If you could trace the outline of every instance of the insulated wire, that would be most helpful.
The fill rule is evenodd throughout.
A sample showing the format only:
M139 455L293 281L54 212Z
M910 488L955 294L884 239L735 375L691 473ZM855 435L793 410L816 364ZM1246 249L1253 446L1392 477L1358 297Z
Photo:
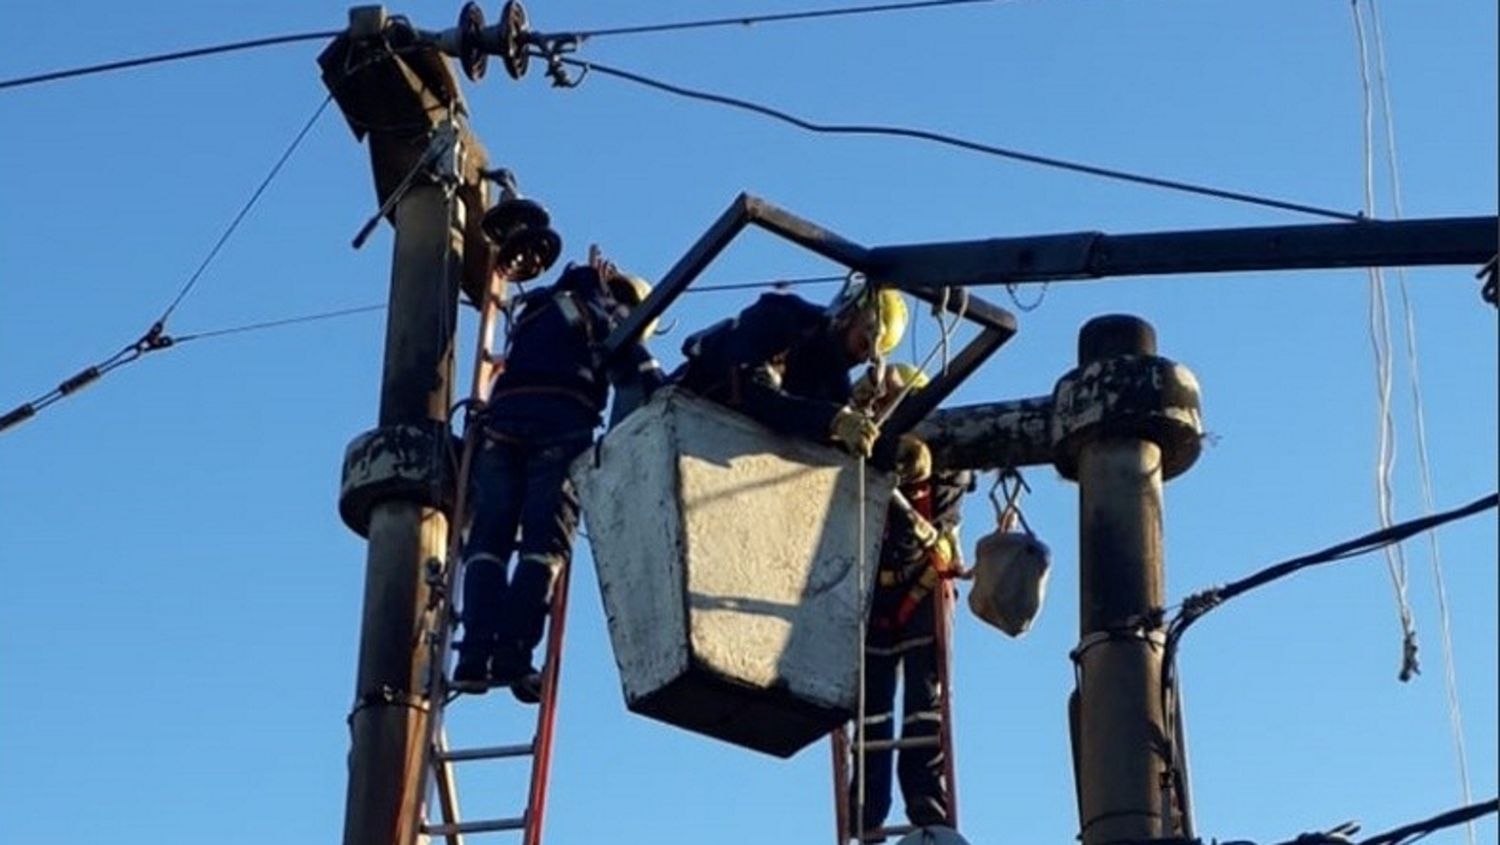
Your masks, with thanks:
M332 99L331 94L322 101L222 233L204 258L160 316L138 340L125 346L112 356L71 376L50 391L0 416L0 432L31 418L38 412L89 385L111 371L133 362L149 352L169 348L179 340L164 332L167 320L197 283L244 219L307 135ZM254 327L238 327L233 331L244 331ZM227 330L217 330L213 334L232 333ZM195 337L203 337L210 333L198 333Z
M913 2L898 2L863 6L830 8L792 12L742 16L681 22L629 26L572 32L566 33L582 40L611 36L655 33L732 26L749 26L755 24L850 16L928 8L999 2L1003 0L917 0Z
M1451 625L1451 618L1437 532L1428 531L1429 555L1438 606L1449 724L1454 744L1463 800L1467 805L1473 802ZM1414 312L1405 267L1396 269L1403 310L1406 348L1424 513L1430 516L1435 510L1435 499L1425 421L1425 407L1420 382L1420 370ZM1381 21L1376 0L1369 0L1377 75L1384 125L1385 151L1394 220L1404 219L1401 182L1388 70ZM1466 825L1466 835L1469 845L1477 845L1477 829L1471 819Z
M1391 345L1388 304L1382 270L1369 267L1369 331L1375 359L1377 386L1377 417L1378 437L1376 475L1377 510L1381 527L1388 528L1394 523L1394 494L1392 480L1396 457L1396 437L1391 406L1392 378ZM1367 214L1373 214L1375 198L1374 192L1373 97L1365 29L1358 0L1351 0L1350 5L1358 50L1359 74L1362 96L1363 176L1364 207ZM1408 570L1403 548L1397 544L1384 547L1383 552L1395 592L1403 640L1399 680L1408 681L1419 671L1416 656L1416 635L1408 591Z
M559 55L551 58L561 64L614 77L677 96L721 105L762 115L813 133L900 137L924 141L1012 160L1119 181L1351 222L1367 220L1366 216L1256 195L1092 165L1000 147L927 130L883 125L831 124L817 123L769 106L730 96L687 88L616 67ZM536 52L536 56L546 59L546 53Z
M382 303L351 307L286 318L202 331L175 337L178 344L190 341L244 333L250 333L292 325L318 322L360 314L386 310L387 305Z
M343 33L343 29L269 37L128 59L50 72L29 76L0 80L0 90L23 87L51 81L97 74L156 64L190 59L219 54L335 37Z

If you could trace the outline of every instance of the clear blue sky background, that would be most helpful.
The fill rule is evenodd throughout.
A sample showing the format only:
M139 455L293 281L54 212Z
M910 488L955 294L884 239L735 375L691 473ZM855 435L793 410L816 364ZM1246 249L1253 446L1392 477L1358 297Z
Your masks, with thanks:
M0 438L0 835L4 843L333 842L339 837L365 548L334 511L342 448L374 422L384 318L376 315L191 344L142 361ZM911 15L597 41L588 56L828 119L912 124L1033 151L1354 210L1361 204L1360 88L1347 2L1174 3L1031 0ZM498 72L468 92L476 126L492 153L553 210L574 259L597 240L623 265L659 276L741 189L754 192L866 244L1097 229L1123 231L1307 222L1310 218L1116 184L896 140L819 137L595 76L574 92L548 89L539 73L517 85ZM321 45L307 44L0 93L0 404L9 409L137 336L159 312L324 94L313 60ZM1172 598L1374 527L1375 398L1364 273L1349 271L1058 284L956 402L1043 394L1072 363L1077 327L1100 312L1137 312L1158 326L1162 351L1197 372L1215 445L1167 493L1167 567ZM1269 840L1359 817L1371 833L1459 804L1435 595L1425 542L1407 544L1425 673L1409 685L1396 682L1400 643L1391 585L1378 556L1306 574L1235 602L1194 628L1183 654L1199 825L1204 836ZM827 751L822 744L783 762L667 728L625 713L587 552L579 555L548 830L550 842L820 842L833 838ZM1064 716L1077 607L1075 487L1038 467L1027 513L1056 553L1049 603L1035 631L1013 642L961 615L957 666L960 787L965 828L974 843L1067 842L1077 832ZM366 153L331 109L171 323L179 334L385 299L390 230L356 253L348 241L374 206ZM1496 5L1486 0L1383 5L1407 215L1494 214L1496 207ZM1470 267L1411 272L1438 505L1465 503L1496 488L1496 313L1480 303ZM82 3L9 3L0 77L228 40L342 26L341 3ZM1496 793L1496 523L1493 512L1441 532L1475 797ZM557 30L798 7L801 2L594 4L533 2L537 27ZM831 272L813 257L755 235L725 254L704 283ZM529 728L506 695L457 707L454 741L473 745L524 739ZM1396 379L1398 513L1421 513L1405 362ZM496 763L461 782L473 815L517 812L522 778ZM686 298L661 352L670 361L683 334L749 301L721 293ZM426 27L448 26L457 1L400 7ZM970 541L991 529L987 502L977 495L967 506Z

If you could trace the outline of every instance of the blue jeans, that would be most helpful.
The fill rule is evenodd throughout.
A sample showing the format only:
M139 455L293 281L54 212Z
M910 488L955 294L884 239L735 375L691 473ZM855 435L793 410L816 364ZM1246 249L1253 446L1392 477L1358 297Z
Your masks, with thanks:
M554 427L509 422L481 433L470 476L474 505L468 539L464 547L463 618L465 633L460 650L480 654L515 648L525 657L540 643L557 573L569 561L578 518L578 502L566 475L571 462L590 447L591 433L587 430L556 434ZM507 578L508 562L513 552L518 553L514 574Z

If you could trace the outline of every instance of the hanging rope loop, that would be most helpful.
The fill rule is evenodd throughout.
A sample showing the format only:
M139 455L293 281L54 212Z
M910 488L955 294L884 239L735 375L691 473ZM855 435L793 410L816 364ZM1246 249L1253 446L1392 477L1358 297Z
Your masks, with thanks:
M1011 465L997 472L996 480L988 492L988 496L995 510L996 519L1000 531L1010 533L1018 522L1027 536L1034 538L1034 533L1021 510L1019 502L1023 494L1031 492L1031 488L1019 471Z

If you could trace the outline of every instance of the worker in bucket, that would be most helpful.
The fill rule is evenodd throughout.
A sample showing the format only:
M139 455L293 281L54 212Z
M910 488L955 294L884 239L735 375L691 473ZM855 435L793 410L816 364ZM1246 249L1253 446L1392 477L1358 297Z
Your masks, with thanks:
M462 623L464 628L452 685L458 691L482 692L493 686L509 686L517 699L530 704L540 700L540 677L531 657L541 639L556 577L570 558L579 506L566 474L573 460L588 449L605 408L611 383L630 382L646 394L665 381L659 367L641 342L632 346L607 367L600 357L600 345L627 313L649 293L649 284L620 272L593 248L588 265L569 265L553 285L526 293L516 301L504 365L477 420L481 427L470 481L474 505L464 555ZM514 571L508 574L508 559L517 554Z
M949 803L942 747L939 742L943 707L941 660L937 628L936 597L944 579L959 570L958 529L962 497L973 486L972 474L965 471L933 471L930 453L921 441L908 440L901 463L900 491L907 501L889 506L865 643L865 687L864 742L891 740L895 732L895 696L899 674L903 688L901 739L932 738L931 742L899 750L899 779L909 821L920 828L949 824ZM850 786L850 820L862 819L862 831L876 831L883 825L891 807L893 749L886 747L863 753L865 794L860 802L857 781ZM922 371L904 363L885 367L883 384L874 369L854 386L854 402L882 413L906 395L928 384Z
M881 432L869 414L850 406L850 369L885 356L897 346L909 320L904 300L895 290L873 288L861 282L847 285L831 306L820 306L786 292L768 292L733 319L724 320L687 338L682 348L687 361L674 377L685 388L744 413L778 432L839 445L852 454L869 457Z

